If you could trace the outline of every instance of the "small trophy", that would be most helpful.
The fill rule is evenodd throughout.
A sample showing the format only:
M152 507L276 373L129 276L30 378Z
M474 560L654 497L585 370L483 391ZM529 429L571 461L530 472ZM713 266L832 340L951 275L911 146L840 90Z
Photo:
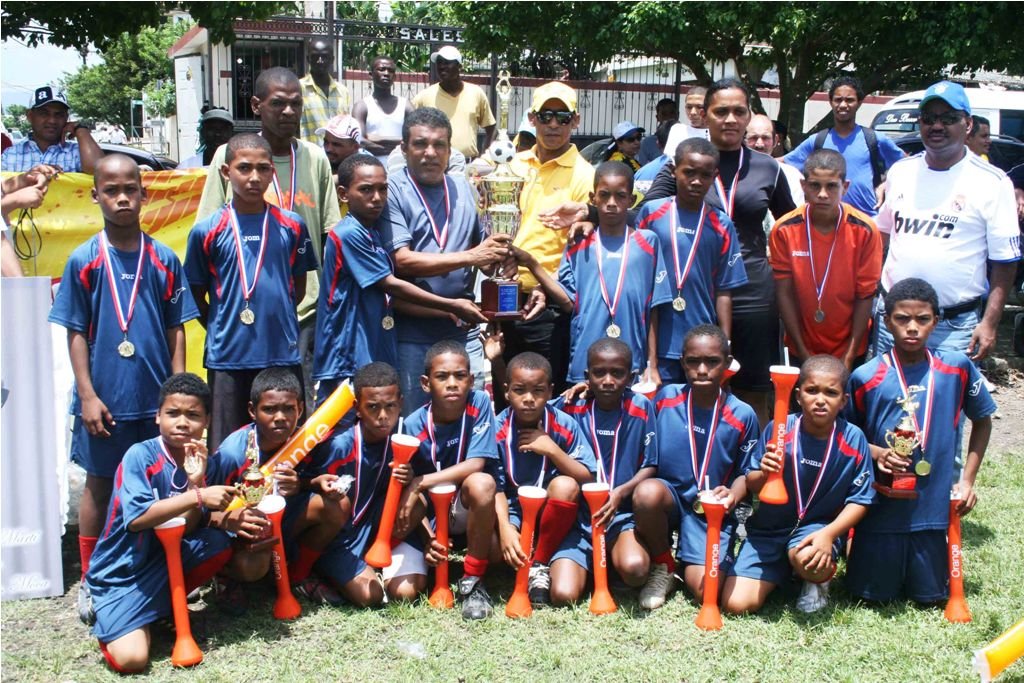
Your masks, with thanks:
M259 451L257 447L255 429L250 431L245 453L249 464L238 487L247 508L253 508L258 506L268 491L268 482L259 468Z
M911 459L916 448L921 445L921 439L916 427L914 416L919 403L914 400L915 394L925 389L922 387L914 385L908 387L906 396L896 401L905 412L894 430L887 430L885 436L885 444L902 458ZM876 469L874 488L884 496L901 499L916 499L918 495L916 488L917 477L913 471L886 473ZM925 477L931 468L923 458L913 470Z
M509 107L512 91L509 72L503 70L499 74L496 90L500 102L498 136L487 152L489 157L497 166L493 171L477 180L477 188L481 194L480 213L485 232L489 234L508 234L514 239L521 225L522 217L519 200L526 180L514 173L508 164L515 157L515 149L507 135ZM490 319L521 319L519 298L520 286L517 281L500 279L500 275L492 275L481 283L481 308L484 315Z

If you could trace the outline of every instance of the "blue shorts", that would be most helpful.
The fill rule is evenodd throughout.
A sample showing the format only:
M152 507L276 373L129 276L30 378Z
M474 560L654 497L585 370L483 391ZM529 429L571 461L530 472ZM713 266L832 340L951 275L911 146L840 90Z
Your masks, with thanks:
M726 563L725 572L727 576L736 576L763 581L777 585L781 585L793 576L793 570L788 557L788 551L809 535L825 527L824 523L803 525L791 535L780 534L760 534L756 532L748 532L748 536L733 557ZM841 539L837 539L833 547L832 560L838 561L841 549Z
M551 559L552 563L561 559L569 559L589 572L593 571L593 563L592 528L590 524L577 523L568 533ZM609 556L606 561L610 564L611 560L610 556L611 550L619 534L635 528L632 512L617 512L606 530L606 550Z
M906 533L866 533L858 530L854 536L846 572L846 586L852 594L870 601L884 602L905 598L921 603L932 603L944 600L948 597L948 552L946 534L944 530L929 530ZM885 558L884 564L879 562L878 558Z
M681 513L681 522L678 527L679 531L678 545L675 558L678 564L704 566L706 557L707 525L706 517L699 515L690 508L682 508ZM723 565L731 547L735 524L734 518L730 516L723 521L719 544L719 563Z
M659 357L657 367L663 385L672 384L685 383L685 378L682 363L680 358L667 358Z
M363 559L375 540L378 524L365 521L354 528L349 524L334 538L314 565L314 569L322 576L334 582L338 587L342 587L363 572L369 566ZM423 543L418 534L412 533L403 541L418 551L423 552ZM375 510L371 509L367 514L368 520L379 520L382 503Z
M124 455L130 447L159 435L159 430L153 417L130 420L117 420L113 427L108 427L109 437L97 437L89 434L81 417L76 415L73 423L70 455L71 461L82 467L88 474L99 477L113 479Z
M96 585L89 581L96 618L92 631L94 636L102 643L109 643L172 613L166 560L162 549L153 553L128 583L114 586ZM205 561L231 548L231 538L221 530L203 527L183 538L181 550L183 573L187 574Z

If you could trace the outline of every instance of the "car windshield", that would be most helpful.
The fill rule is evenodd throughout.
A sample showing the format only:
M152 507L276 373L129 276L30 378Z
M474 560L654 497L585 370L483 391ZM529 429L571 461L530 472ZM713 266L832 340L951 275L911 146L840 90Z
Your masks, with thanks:
M909 134L918 131L918 122L919 112L917 108L907 108L882 111L877 114L872 122L871 127L876 130L887 133L898 133Z

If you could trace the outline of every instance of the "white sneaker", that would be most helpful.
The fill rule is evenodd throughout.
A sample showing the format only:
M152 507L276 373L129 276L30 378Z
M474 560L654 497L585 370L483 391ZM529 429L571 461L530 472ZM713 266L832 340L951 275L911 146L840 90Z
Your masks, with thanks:
M796 608L802 612L807 613L813 613L825 607L828 602L829 585L830 581L819 583L813 583L805 580L802 588L801 593L796 603Z
M550 604L550 575L548 565L538 563L530 566L528 581L528 593L530 601L533 606L540 606Z
M656 563L652 567L646 582L639 593L639 603L642 609L653 610L663 606L672 588L672 577L668 570L668 565Z

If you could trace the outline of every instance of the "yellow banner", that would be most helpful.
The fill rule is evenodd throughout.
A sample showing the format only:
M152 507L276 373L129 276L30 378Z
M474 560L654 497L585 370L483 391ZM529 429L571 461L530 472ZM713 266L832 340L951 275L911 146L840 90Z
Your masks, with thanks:
M99 208L92 200L93 179L91 175L78 173L64 173L51 182L43 206L30 212L11 214L11 238L22 259L22 267L27 275L46 275L58 282L63 273L68 256L78 246L102 229L103 221ZM207 173L205 169L142 172L142 180L148 196L142 207L140 219L144 231L171 249L184 261L188 234L194 223ZM193 321L186 325L187 349L187 369L205 377L202 361L205 335L202 326Z

